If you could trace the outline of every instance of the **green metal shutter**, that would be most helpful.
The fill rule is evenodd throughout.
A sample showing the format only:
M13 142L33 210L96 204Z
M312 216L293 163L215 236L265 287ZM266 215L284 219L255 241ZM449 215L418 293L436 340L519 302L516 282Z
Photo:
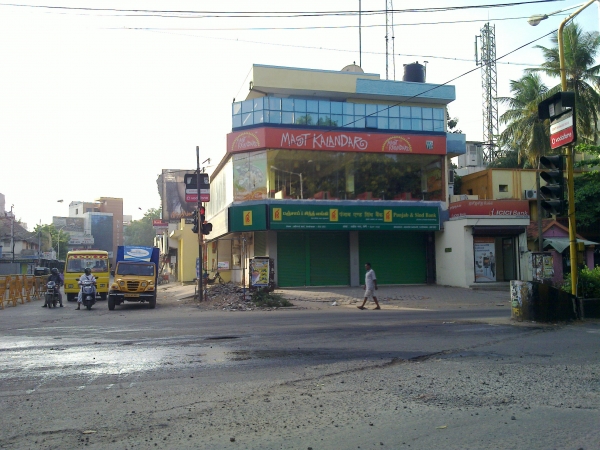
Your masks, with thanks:
M268 256L266 252L267 252L267 232L254 232L254 256Z
M311 232L308 234L309 240L310 262L310 286L330 286L338 285L349 286L350 280L349 234L345 232Z
M306 278L306 234L303 232L277 232L277 267L278 285L281 287L288 287L305 286L307 283Z
M426 233L406 231L396 232L377 231L379 232L364 231L359 233L359 252L361 275L361 284L364 284L364 263L370 262L375 273L379 284L426 284Z

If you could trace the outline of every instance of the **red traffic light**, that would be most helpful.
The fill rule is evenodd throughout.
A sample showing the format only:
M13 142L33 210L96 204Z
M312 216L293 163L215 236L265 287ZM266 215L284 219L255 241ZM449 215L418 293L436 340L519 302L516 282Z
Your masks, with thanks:
M200 208L200 213L201 215L205 215L205 208L206 207L202 206Z

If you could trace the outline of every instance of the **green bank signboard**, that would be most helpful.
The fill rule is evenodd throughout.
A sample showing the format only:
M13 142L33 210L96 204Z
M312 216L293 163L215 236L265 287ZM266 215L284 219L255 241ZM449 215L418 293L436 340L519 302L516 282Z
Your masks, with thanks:
M267 207L264 203L259 205L245 206L233 206L229 208L229 232L240 232L258 230L267 230Z
M319 230L440 230L438 207L424 206L369 206L353 205L335 206L276 204L269 204L269 228L276 230L312 229Z

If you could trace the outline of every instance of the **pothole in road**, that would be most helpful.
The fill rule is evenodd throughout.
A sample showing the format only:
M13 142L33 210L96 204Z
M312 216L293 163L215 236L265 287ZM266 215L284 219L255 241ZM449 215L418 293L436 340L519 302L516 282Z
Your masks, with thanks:
M240 339L240 337L238 336L212 336L214 337L209 337L205 339L207 340L229 340Z

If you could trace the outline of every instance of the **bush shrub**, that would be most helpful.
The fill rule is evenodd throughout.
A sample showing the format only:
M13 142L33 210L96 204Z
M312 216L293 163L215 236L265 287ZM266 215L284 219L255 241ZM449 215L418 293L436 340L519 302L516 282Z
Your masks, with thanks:
M253 292L251 298L253 303L258 307L289 307L294 305L279 294L274 294L266 290L258 290Z
M600 266L596 266L593 270L586 267L582 268L579 272L578 281L578 297L583 298L600 298ZM566 276L562 286L562 290L571 293L571 281L570 274Z

